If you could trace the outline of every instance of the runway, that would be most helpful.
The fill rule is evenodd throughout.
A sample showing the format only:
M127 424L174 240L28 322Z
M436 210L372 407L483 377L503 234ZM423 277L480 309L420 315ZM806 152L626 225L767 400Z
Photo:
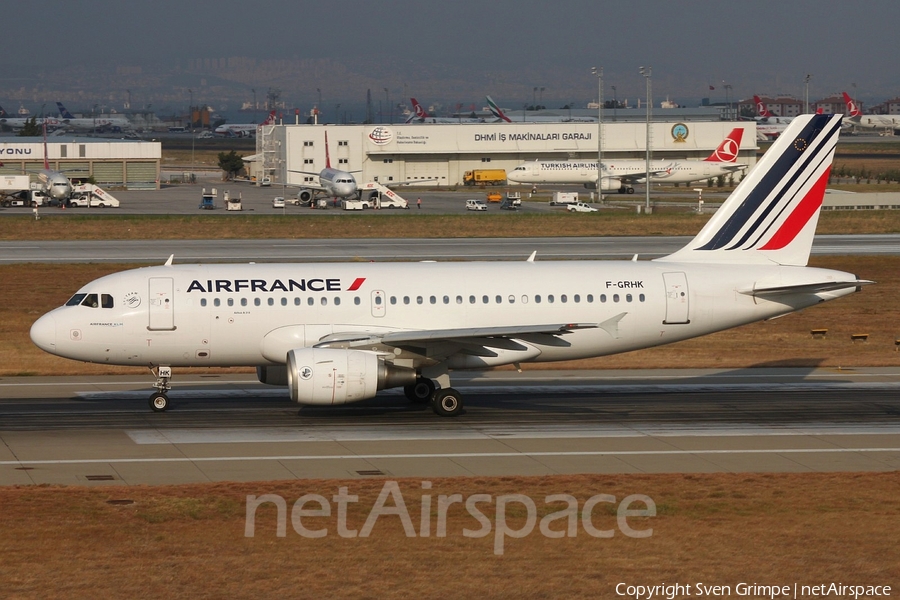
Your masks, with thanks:
M387 261L414 260L524 260L536 250L538 260L563 259L630 259L636 254L645 259L671 254L685 245L691 238L678 236L623 236L619 237L580 237L460 239L279 239L177 240L54 241L0 242L0 264L54 262L125 262L162 263L173 253L177 263L206 262L322 262L364 260ZM900 255L900 235L892 234L815 236L812 255Z
M0 380L0 484L122 485L319 478L486 476L588 473L873 471L900 469L900 369L760 369L732 370L552 371L456 373L453 385L466 395L466 413L455 419L439 418L428 407L412 405L397 391L382 392L374 399L340 408L298 407L290 402L285 389L261 386L252 375L176 376L172 410L157 415L147 408L150 377L9 378Z

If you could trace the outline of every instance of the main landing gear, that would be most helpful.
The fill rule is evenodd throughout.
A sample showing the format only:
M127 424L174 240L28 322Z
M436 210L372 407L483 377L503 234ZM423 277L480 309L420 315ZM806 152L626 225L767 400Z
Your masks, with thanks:
M415 383L404 387L404 393L411 402L418 404L430 403L434 412L440 416L449 417L455 417L462 413L463 407L462 395L456 390L450 387L442 387L438 389L434 381L424 377L418 377ZM449 385L449 377L446 383Z
M154 387L158 390L149 396L149 404L151 409L155 412L163 412L169 408L170 402L167 393L171 388L170 381L172 374L171 367L166 367L160 366L155 371L152 367L151 370L157 377Z

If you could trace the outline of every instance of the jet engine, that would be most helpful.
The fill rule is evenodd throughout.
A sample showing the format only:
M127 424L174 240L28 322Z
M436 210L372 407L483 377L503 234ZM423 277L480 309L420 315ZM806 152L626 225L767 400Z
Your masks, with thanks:
M619 190L623 187L620 179L612 178L603 178L602 183L602 191L615 191ZM588 182L584 184L585 189L593 190L597 189L596 182Z
M314 190L303 188L298 191L297 197L302 204L307 205L311 202L315 194Z
M414 384L416 380L415 369L389 365L376 353L368 351L325 348L303 348L289 351L287 355L287 375L292 401L302 404L319 405L337 405L355 402L374 397L378 390Z

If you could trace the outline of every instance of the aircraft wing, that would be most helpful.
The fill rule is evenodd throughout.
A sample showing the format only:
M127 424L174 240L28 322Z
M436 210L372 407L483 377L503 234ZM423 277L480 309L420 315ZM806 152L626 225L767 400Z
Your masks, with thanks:
M647 178L648 171L645 170L620 176L616 175L607 176L608 178L617 179L625 183L633 183L644 182ZM651 169L649 172L650 177L657 178L664 178L671 175L672 171L677 165L677 163L672 163L670 164L658 169Z
M399 348L434 361L444 360L456 354L489 357L497 356L497 351L523 351L529 348L528 343L533 342L545 345L568 345L563 336L582 329L602 329L614 338L619 338L618 323L628 312L623 312L601 323L556 323L541 325L422 330L407 330L381 333L357 332L334 333L321 339L314 347L371 348L376 345L385 348Z

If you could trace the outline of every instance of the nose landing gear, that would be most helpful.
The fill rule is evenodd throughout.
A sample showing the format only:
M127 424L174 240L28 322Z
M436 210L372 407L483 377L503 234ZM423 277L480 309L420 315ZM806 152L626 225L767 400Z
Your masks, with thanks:
M170 402L167 393L171 388L170 381L172 374L171 367L160 366L156 369L151 368L151 370L157 378L154 387L158 390L149 396L149 406L155 412L163 412L169 408Z

